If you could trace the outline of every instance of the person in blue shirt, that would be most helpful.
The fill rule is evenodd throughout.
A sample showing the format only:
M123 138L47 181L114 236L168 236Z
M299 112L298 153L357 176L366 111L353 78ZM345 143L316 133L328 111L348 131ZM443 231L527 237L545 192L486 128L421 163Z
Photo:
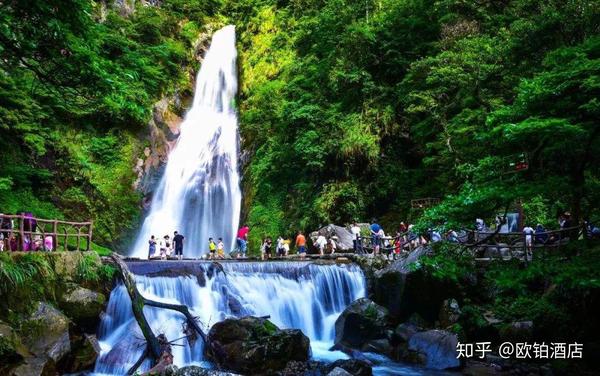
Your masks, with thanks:
M377 222L374 218L370 227L370 230L372 238L372 247L373 245L374 254L378 254L381 243L381 238L379 234L379 233L382 228Z
M545 244L548 240L548 234L547 234L545 229L542 224L537 224L535 231L535 239L536 243L543 244Z

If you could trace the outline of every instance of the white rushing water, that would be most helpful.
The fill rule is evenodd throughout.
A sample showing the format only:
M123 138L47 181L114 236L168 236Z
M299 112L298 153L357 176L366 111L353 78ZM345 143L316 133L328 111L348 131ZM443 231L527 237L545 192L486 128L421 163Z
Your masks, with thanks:
M163 175L153 198L150 211L146 218L131 254L135 257L148 258L148 240L152 234L158 239L168 234L172 239L174 230L185 236L184 257L197 257L208 252L208 237L223 238L226 250L231 251L239 219L241 196L237 159L238 155L238 126L234 100L237 90L235 27L230 25L218 30L213 36L210 47L205 56L198 74L193 105L187 114L181 126L177 144L171 152Z
M205 329L228 317L240 317L248 315L261 316L269 315L272 322L281 328L298 328L311 339L313 359L329 360L346 357L341 353L327 351L333 345L335 320L352 301L365 296L366 288L364 275L356 265L315 265L305 262L249 263L223 263L225 274L209 270L209 263L205 263L200 267L208 269L197 276L179 276L175 277L157 276L151 277L140 275L136 277L138 288L145 297L165 302L184 304L189 307L192 314L199 317ZM142 353L144 341L140 330L133 316L130 299L123 285L118 285L111 294L106 313L102 319L98 334L102 352L93 371L97 374L122 375L132 366ZM182 326L185 318L180 314L169 310L146 307L145 312L155 333L163 333L171 340L183 337ZM179 366L194 364L203 364L202 341L198 339L191 348L185 338L177 342L183 346L173 346L174 363ZM147 362L141 368L147 370Z

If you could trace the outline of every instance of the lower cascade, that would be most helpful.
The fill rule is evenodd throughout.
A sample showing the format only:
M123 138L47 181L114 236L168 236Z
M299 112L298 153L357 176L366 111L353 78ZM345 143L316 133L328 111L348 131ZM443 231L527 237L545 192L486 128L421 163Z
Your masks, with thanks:
M249 262L216 264L201 262L133 262L128 265L135 275L138 288L145 297L163 302L187 305L193 315L198 317L203 327L208 330L215 323L230 317L257 316L270 316L270 320L279 327L300 329L310 339L313 358L323 360L339 358L343 354L329 351L335 337L334 328L335 320L350 303L366 294L365 278L360 268L352 264L317 265L307 262ZM113 290L98 332L101 349L94 371L96 375L123 375L136 362L144 350L144 339L131 311L131 301L123 284ZM203 342L199 340L190 345L183 331L184 316L176 312L148 307L144 310L155 334L165 334L168 340L182 346L173 346L174 364L180 367L193 364L211 367L203 358ZM140 371L149 369L149 362L141 366Z

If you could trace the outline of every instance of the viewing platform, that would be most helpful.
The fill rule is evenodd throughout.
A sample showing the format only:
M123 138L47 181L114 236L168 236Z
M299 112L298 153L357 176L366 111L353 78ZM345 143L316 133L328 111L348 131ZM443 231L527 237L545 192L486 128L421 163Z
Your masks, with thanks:
M0 214L0 231L6 243L4 250L17 251L51 251L61 249L65 251L90 251L93 234L93 221L79 222L74 222L55 219L44 219L35 217L27 212L15 215Z

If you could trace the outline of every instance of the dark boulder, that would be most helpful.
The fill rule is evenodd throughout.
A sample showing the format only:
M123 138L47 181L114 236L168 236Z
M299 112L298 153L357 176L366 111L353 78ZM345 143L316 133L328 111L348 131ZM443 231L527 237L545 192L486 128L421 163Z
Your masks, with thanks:
M388 313L386 309L366 298L361 298L350 304L337 319L335 325L335 337L334 348L346 351L348 349L360 349L371 340L387 339L387 330Z
M396 261L385 268L375 273L374 288L374 301L388 309L391 316L398 322L405 321L412 313L417 313L429 322L433 323L438 319L438 315L443 302L457 291L457 287L451 283L440 280L414 266L421 258L426 256L431 250L426 247L420 247L413 251L405 258Z
M70 374L85 371L93 368L97 358L101 351L98 341L95 335L90 335L84 334L71 337L71 346L72 350L57 366L57 367L61 374Z
M329 365L328 371L333 371L336 367L344 369L345 371L354 376L372 376L372 368L369 362L364 360L354 359L341 359L337 360Z
M21 327L21 335L23 343L28 349L31 354L42 358L47 357L57 362L67 355L71 350L69 331L70 321L65 315L53 307L45 303L38 303L35 311L28 319L24 321Z
M53 375L57 374L56 363L66 357L71 350L71 346L69 332L70 321L65 315L53 307L45 303L38 302L33 313L26 319L22 321L20 329L20 335L24 350L22 353L24 359L21 364L10 370L7 374L13 376L40 376Z
M277 376L288 376L311 375L322 375L327 374L328 370L327 364L323 362L310 360L308 361L289 361L284 369L276 373Z
M352 376L352 374L348 372L344 369L340 367L337 367L327 374L327 376Z
M441 327L446 328L458 322L460 318L461 312L458 302L454 299L446 299L443 303L439 313L439 321Z
M440 370L457 368L461 366L461 362L457 357L457 346L458 340L456 334L451 333L443 330L428 330L430 331L420 332L412 335L408 343L409 350L418 353L418 359L422 359L422 361L427 368Z
M382 354L390 354L391 350L391 346L390 342L386 337L381 339L377 339L368 341L362 346L361 350L364 352L372 352Z
M402 323L397 326L394 332L395 337L401 342L408 342L412 336L416 333L420 331L420 328L413 324L409 323Z
M177 369L175 366L171 366L171 368L167 373L166 371L164 376L240 376L233 373L207 369L196 366L188 366Z
M0 374L4 375L8 373L9 369L18 364L26 357L28 356L28 352L23 346L20 339L15 330L14 330L7 324L1 321L0 322Z
M533 321L520 321L518 322L513 322L504 326L500 328L499 334L501 342L526 342L531 340L533 335Z
M207 358L215 362L218 367L245 374L268 374L284 369L289 361L307 361L310 355L310 343L308 338L299 330L288 329L282 330L278 328L268 320L249 316L241 319L227 319L214 325L209 332L205 352Z

